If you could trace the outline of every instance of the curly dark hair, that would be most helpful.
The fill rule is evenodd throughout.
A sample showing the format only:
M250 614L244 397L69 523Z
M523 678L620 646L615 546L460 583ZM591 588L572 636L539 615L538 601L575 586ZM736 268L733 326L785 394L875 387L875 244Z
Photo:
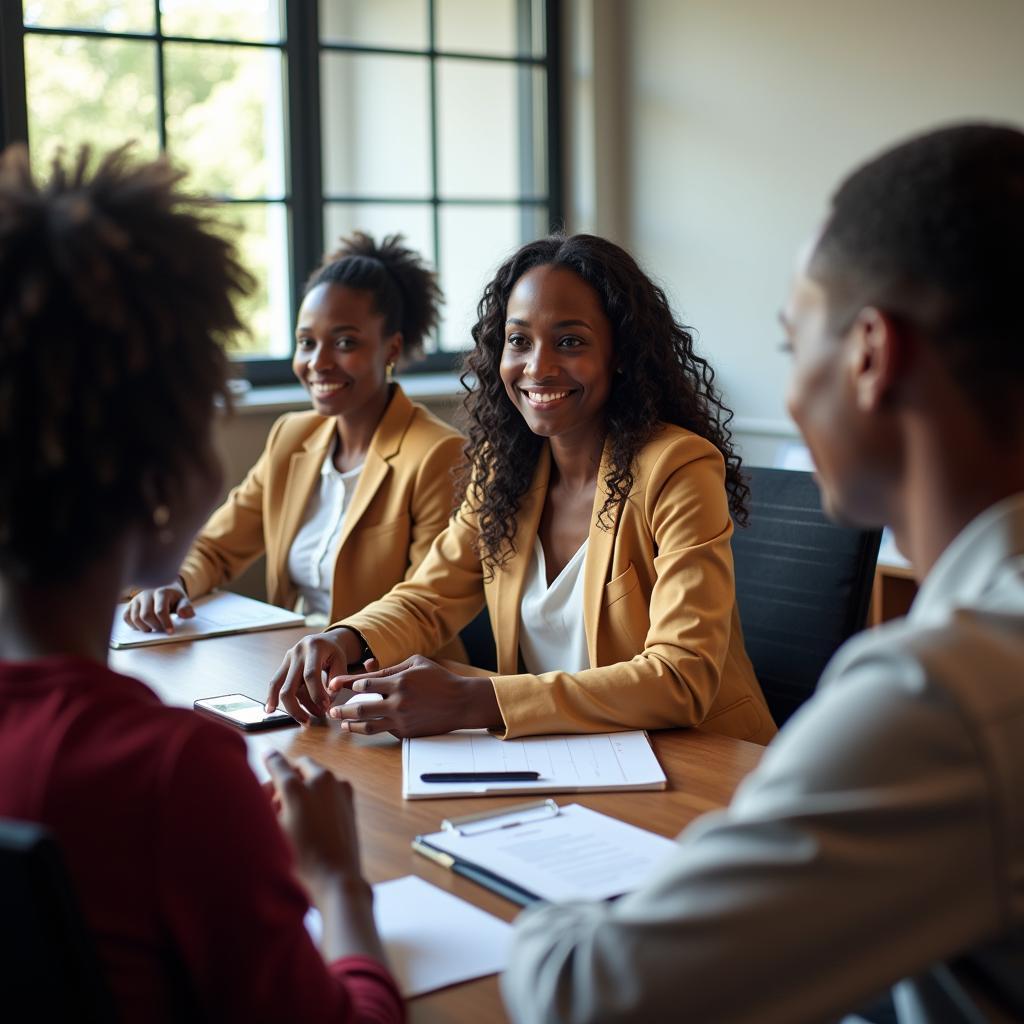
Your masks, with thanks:
M1011 424L1020 414L1020 391L1024 378L1024 305L1019 298L1024 261L1024 133L1010 126L972 123L951 126L922 134L891 148L851 173L834 194L829 215L813 254L809 271L826 289L831 332L842 336L861 309L870 304L914 327L938 353L996 440L1017 434Z
M320 265L308 279L304 294L321 284L340 285L372 292L377 313L385 315L384 334L400 331L403 336L403 363L414 361L423 355L424 338L436 328L444 299L435 274L416 251L407 247L401 234L388 235L379 245L369 233L357 231L339 240L337 248L325 254Z
M500 267L481 297L472 334L475 345L466 358L461 382L468 392L463 401L468 421L467 459L457 477L456 495L459 502L468 498L477 516L482 560L489 575L511 558L519 501L532 479L543 440L533 434L507 395L498 371L505 340L506 304L517 281L530 270L545 265L569 268L596 291L613 329L613 346L619 362L606 410L607 437L612 438L605 484L608 494L598 520L607 529L612 508L625 501L633 486L636 455L663 423L679 425L711 441L724 457L730 509L737 524L746 525L748 493L727 425L732 416L714 386L715 373L707 360L696 353L692 333L675 319L663 290L652 282L629 253L608 240L584 234L567 237L559 233L524 245Z
M32 584L72 578L104 552L129 523L150 518L154 490L159 500L177 493L205 447L217 398L226 399L227 360L222 346L241 326L232 301L252 284L205 204L177 189L182 176L164 160L138 164L122 148L100 158L94 171L88 147L67 163L58 156L45 186L34 182L25 148L16 145L0 157L0 573Z

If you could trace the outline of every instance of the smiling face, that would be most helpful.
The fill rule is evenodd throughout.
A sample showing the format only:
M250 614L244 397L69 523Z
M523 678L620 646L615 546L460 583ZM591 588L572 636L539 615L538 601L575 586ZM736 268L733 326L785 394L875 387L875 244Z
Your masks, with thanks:
M613 331L598 294L593 288L568 268L547 265L534 268L522 276L511 291L506 308L505 340L499 372L507 394L534 434L571 439L604 432L603 419L613 376Z
M401 334L384 335L385 316L376 310L371 291L321 283L309 291L298 314L293 372L310 394L315 411L325 416L348 416L381 400L387 389L387 364L396 362L401 350Z

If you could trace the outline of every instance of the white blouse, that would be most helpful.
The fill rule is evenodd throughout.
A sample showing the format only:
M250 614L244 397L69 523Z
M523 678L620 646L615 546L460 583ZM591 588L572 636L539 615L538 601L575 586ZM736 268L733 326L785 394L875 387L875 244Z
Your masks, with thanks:
M525 579L520 611L520 648L527 671L534 674L558 670L577 672L590 667L583 613L583 598L584 568L588 541L583 543L552 583L548 587L545 557L541 542L538 536L534 543L533 557Z
M289 551L287 565L290 578L298 589L302 613L330 617L331 590L338 545L345 516L351 503L363 465L341 473L333 464L333 447L322 463L319 488L311 493L300 527Z

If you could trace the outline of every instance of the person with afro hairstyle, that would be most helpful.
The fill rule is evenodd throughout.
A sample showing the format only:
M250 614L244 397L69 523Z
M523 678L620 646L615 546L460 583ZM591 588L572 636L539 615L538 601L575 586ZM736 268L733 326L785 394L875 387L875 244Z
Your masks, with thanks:
M329 253L308 281L297 319L293 372L312 398L312 411L285 414L272 427L261 458L202 529L171 583L136 593L124 613L125 622L143 631L173 631L173 616L192 617L191 600L228 583L265 552L268 600L281 607L298 607L320 625L354 613L412 574L449 518L452 500L452 469L461 457L464 440L456 431L407 398L391 373L398 362L421 355L424 338L436 325L442 298L434 274L397 234L378 242L358 231ZM465 657L457 638L440 653L447 657Z
M371 891L360 870L350 787L306 758L295 767L279 753L267 759L281 818L251 772L240 735L187 709L165 707L144 684L107 669L108 644L119 593L130 580L151 586L172 574L220 490L221 475L211 438L216 401L228 401L223 343L240 327L234 302L252 283L202 204L178 189L180 177L165 161L136 164L120 149L93 163L85 149L69 167L57 159L47 185L34 182L23 146L0 153L0 817L39 823L55 835L117 1019L129 1022L177 1020L346 1022L402 1020L404 1011L374 926ZM59 1002L65 965L53 964L47 992L5 975L4 1008L13 1019L77 1019L80 1006L52 1015L42 1009L49 994ZM303 925L310 898L322 913L326 928L319 953Z
M352 731L416 735L487 726L507 738L533 734L695 726L764 744L776 731L744 647L735 596L731 544L734 517L743 523L747 493L709 363L696 352L692 334L675 319L665 295L622 248L597 236L555 236L528 243L502 264L484 292L467 362L469 442L460 488L461 508L416 575L378 601L292 648L272 684L268 704L294 713L325 705L343 684L384 695L380 703L340 705L329 712ZM457 633L486 603L496 641L497 663L481 676L422 657ZM343 675L349 662L370 652L378 672L354 680ZM324 694L319 670L336 677Z

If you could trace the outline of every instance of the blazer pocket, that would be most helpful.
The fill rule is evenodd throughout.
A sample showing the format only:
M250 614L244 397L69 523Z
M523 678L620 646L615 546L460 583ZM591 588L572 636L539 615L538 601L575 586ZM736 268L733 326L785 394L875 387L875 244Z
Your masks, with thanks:
M357 527L353 530L352 537L357 537L361 540L376 540L383 536L385 536L404 528L407 532L410 527L410 516L406 514L395 519L382 523L361 527Z
M604 606L609 607L622 599L638 588L639 582L636 570L631 562L625 571L607 583L604 589Z

